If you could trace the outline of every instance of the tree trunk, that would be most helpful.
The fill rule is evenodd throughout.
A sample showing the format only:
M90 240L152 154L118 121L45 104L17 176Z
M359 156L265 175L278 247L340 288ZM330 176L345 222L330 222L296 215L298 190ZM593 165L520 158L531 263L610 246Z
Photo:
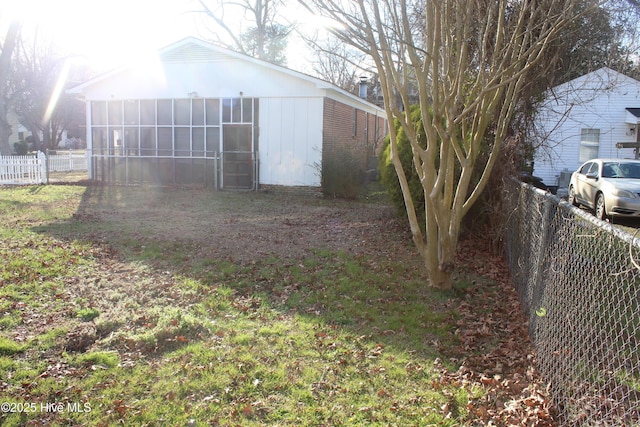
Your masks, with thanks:
M40 130L38 127L32 126L28 126L28 128L31 133L31 137L33 144L33 149L36 151L44 151L47 149L46 148L43 144L40 138Z
M423 254L425 264L429 277L431 286L438 289L451 289L453 285L452 277L455 269L455 259L458 236L458 231L454 219L452 222L452 213L433 202L427 202L426 215L426 229L427 249Z
M12 130L11 126L6 119L7 115L6 109L4 103L0 102L0 155L11 155L12 151L9 141L9 138L12 133Z
M427 273L428 273L431 287L442 290L450 290L453 286L453 275L454 267L452 263L446 263L442 264L432 265L432 260L428 259L426 263Z

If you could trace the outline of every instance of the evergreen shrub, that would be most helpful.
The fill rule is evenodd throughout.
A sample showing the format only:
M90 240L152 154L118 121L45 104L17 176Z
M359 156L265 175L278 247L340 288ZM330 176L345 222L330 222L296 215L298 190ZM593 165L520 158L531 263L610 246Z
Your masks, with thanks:
M398 155L400 159L405 174L407 178L413 202L420 219L424 219L424 208L425 204L424 191L414 166L413 159L413 155L411 145L404 131L397 120L394 124L397 134ZM406 216L406 209L401 189L395 168L391 161L390 140L389 134L384 141L378 160L380 182L385 188L389 195L392 202L398 211L399 215ZM422 129L421 113L419 107L414 107L411 111L411 119L416 129ZM424 131L418 131L418 142L421 147L426 147L426 137Z

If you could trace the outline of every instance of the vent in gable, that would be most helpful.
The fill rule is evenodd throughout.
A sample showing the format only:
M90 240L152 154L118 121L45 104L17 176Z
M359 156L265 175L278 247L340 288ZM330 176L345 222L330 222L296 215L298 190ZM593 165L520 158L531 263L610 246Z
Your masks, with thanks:
M194 44L188 44L180 48L166 53L160 58L164 62L208 62L226 59L230 58L222 53L214 51L205 47Z

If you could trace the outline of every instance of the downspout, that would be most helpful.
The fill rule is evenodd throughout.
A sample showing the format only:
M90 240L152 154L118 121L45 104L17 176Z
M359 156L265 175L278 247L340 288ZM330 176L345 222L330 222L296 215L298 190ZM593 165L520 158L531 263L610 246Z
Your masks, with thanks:
M640 159L640 130L638 130L638 125L636 125L636 149L634 150L633 151L635 155L633 156L636 160Z

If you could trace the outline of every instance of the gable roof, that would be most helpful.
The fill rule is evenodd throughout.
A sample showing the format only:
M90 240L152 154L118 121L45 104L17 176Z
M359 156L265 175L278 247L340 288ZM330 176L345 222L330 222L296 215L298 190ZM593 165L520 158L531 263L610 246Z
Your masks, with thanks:
M638 85L640 88L640 81L607 67L603 67L599 69L585 74L567 82L558 85L549 90L552 94L565 93L568 91L587 90L611 90L622 84L627 85Z
M349 99L354 103L362 104L383 112L381 108L324 80L259 59L218 46L194 37L187 37L162 49L157 53L161 63L184 63L213 62L235 60L239 60L278 72L313 84L316 88L324 90ZM67 93L83 94L91 87L132 67L132 65L126 65L97 76L81 84L69 89Z

